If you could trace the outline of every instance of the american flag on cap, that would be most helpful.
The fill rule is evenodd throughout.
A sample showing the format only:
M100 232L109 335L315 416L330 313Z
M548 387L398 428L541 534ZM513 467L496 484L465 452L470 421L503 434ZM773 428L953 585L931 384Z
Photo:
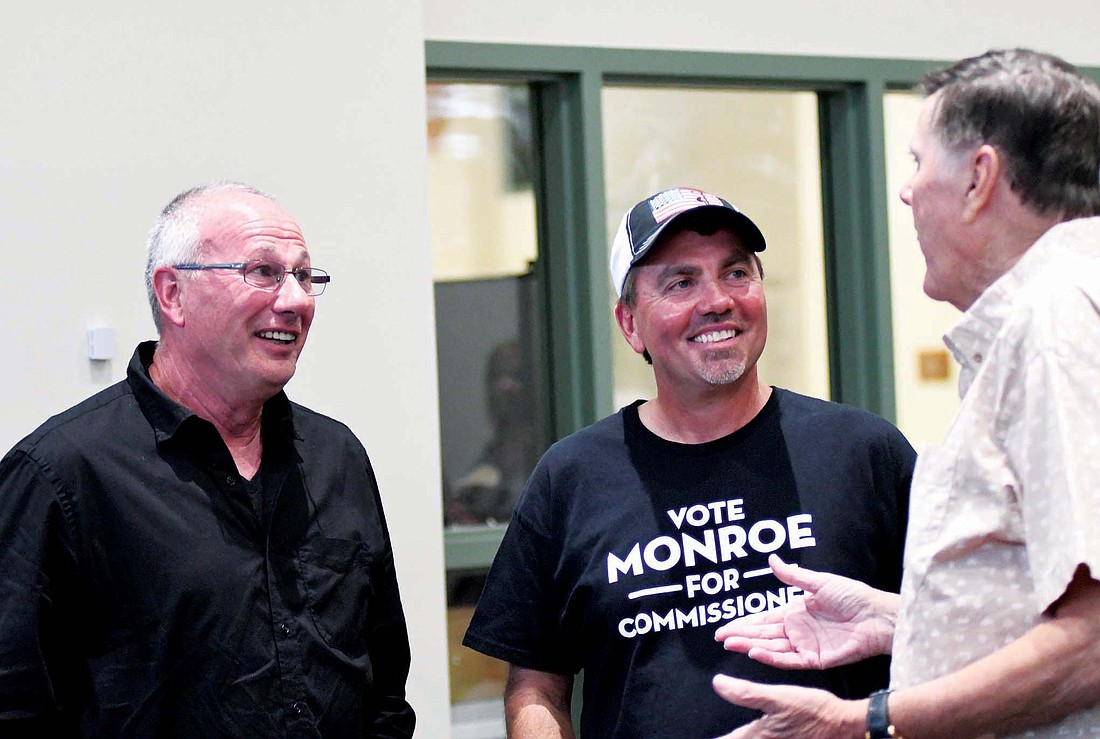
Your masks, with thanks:
M673 187L661 191L639 202L624 215L612 243L609 264L612 282L617 294L621 295L624 280L631 267L644 257L662 233L682 214L697 209L719 209L728 220L728 224L743 241L744 246L754 251L765 250L765 239L756 224L729 202L720 197L697 188L685 187Z
M654 221L659 224L680 213L705 205L724 206L725 204L721 198L701 190L690 188L680 187L663 191L652 197L649 202Z

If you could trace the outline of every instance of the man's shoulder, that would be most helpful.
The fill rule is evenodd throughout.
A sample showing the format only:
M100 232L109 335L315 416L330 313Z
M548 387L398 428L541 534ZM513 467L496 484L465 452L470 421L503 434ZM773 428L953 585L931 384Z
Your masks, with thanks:
M561 458L587 454L597 449L605 447L609 444L622 444L624 436L624 415L628 410L624 409L599 420L564 437L553 444L547 452L548 456Z
M775 388L781 411L788 416L823 416L828 418L837 417L843 418L850 417L869 417L883 421L885 420L870 412L851 405L807 395L783 388Z
M1074 294L1080 292L1087 294L1094 299L1100 290L1100 217L1068 220L1053 227L1031 246L1009 273L1009 280L1020 286L1019 293L1010 295L1013 310L1026 310L1035 305L1057 305L1073 299Z
M349 427L343 422L338 420L333 417L296 402L288 399L288 404L295 422L315 426L319 428L338 429L351 433Z
M1096 243L1094 252L1068 251L1038 267L1033 274L1027 276L1022 290L1012 306L1015 311L1031 310L1048 311L1053 319L1066 318L1065 311L1079 312L1083 308L1089 313L1096 313L1097 302L1100 298L1100 243Z
M296 431L302 432L307 431L312 433L329 435L335 437L346 437L355 438L355 434L346 423L326 414L293 401L287 401Z
M13 450L28 451L39 448L60 436L69 436L107 440L116 438L120 430L119 418L121 414L140 412L127 382L122 380L94 394L65 410L50 417L18 443Z
M788 427L807 426L816 431L831 430L842 435L862 435L904 438L896 426L884 418L870 411L846 404L805 395L786 389L777 388L781 424Z
M1100 241L1089 242L1084 249L1080 243L1065 243L1053 239L1042 245L1046 248L1026 255L1010 275L1009 288L995 295L998 300L991 309L994 316L1004 316L997 328L996 342L1003 350L1025 357L1052 350L1073 358L1085 358L1093 354L1100 332ZM1062 225L1083 225L1082 221L1095 221L1100 235L1100 219L1080 219Z
M289 410L296 436L301 440L313 443L322 443L328 445L335 443L342 443L361 448L362 444L355 434L347 424L335 418L293 401L288 401Z

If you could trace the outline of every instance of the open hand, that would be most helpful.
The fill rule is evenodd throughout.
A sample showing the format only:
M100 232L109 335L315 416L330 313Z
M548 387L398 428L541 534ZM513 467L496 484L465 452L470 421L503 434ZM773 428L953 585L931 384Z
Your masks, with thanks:
M718 739L788 739L793 736L802 739L838 739L863 736L867 702L845 701L823 690L793 686L760 684L719 674L713 678L713 688L721 697L731 703L763 711L764 716Z
M773 571L782 582L802 588L806 595L791 600L779 608L739 618L717 629L715 637L727 650L744 653L761 663L785 669L821 669L852 663L871 656L890 652L897 608L897 595L877 590L861 582L841 576L802 568L788 564L774 554L768 559Z

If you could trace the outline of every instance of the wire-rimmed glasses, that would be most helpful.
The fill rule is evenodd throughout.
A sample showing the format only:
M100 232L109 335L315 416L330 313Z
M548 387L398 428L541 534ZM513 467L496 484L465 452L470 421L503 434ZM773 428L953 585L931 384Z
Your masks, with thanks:
M174 264L173 268L181 270L234 270L239 272L246 284L267 291L274 291L278 289L288 273L293 275L302 289L310 296L322 295L331 278L326 271L312 267L292 269L287 269L278 263L262 260L253 260L246 262L200 264L196 263Z

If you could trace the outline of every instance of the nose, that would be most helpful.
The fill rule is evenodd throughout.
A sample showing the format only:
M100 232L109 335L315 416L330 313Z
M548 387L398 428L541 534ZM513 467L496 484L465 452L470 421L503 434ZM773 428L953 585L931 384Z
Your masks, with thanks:
M899 196L903 203L911 207L912 203L912 186L911 181L906 181L899 192Z
M287 274L285 278L276 289L275 311L280 312L299 312L314 304L315 298L307 292L306 288L291 274Z
M719 279L706 280L702 285L700 298L697 305L699 312L706 314L724 314L731 310L733 303L733 298L727 286L723 285Z

